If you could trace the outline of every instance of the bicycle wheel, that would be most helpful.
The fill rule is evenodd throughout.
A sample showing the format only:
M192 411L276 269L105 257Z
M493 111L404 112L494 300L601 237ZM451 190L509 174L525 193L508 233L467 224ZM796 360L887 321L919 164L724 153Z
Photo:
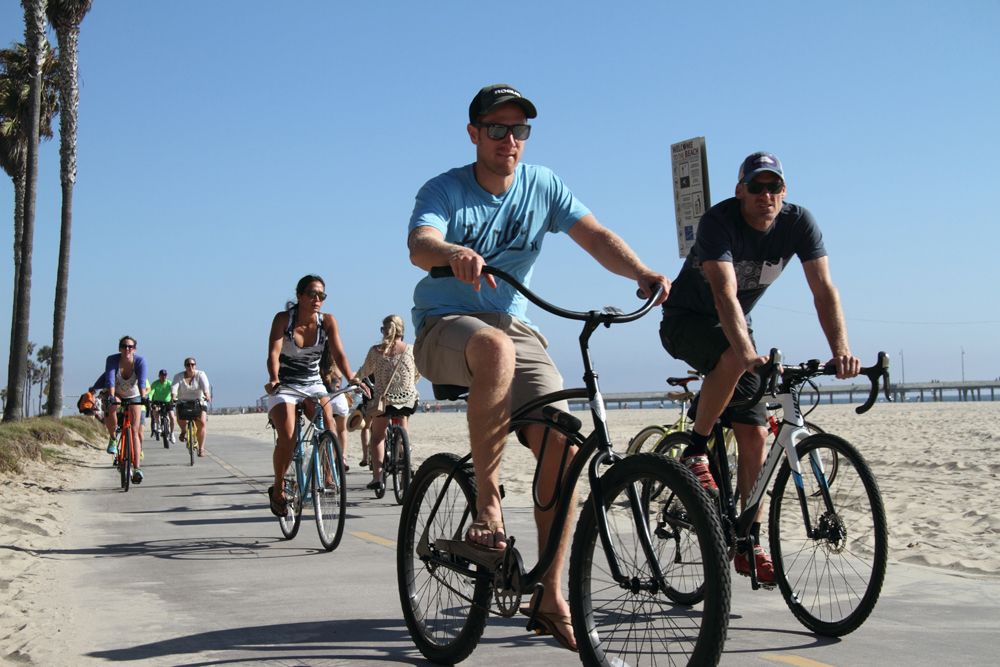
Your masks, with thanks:
M402 506L397 545L397 571L399 595L405 621L416 646L427 659L440 664L454 664L470 656L484 631L492 587L488 573L452 556L447 556L450 566L444 563L435 545L437 539L462 539L472 517L477 493L471 463L467 462L459 468L459 456L443 453L430 456L417 471ZM452 470L456 474L449 480Z
M318 455L311 459L317 463L312 475L312 492L315 517L320 540L327 552L331 551L338 546L343 534L346 514L346 489L340 445L335 436L329 431L324 431L319 437L316 444Z
M652 452L663 438L670 432L666 427L659 425L651 425L643 428L629 442L627 449L627 455L631 455L643 452Z
M133 465L132 436L131 426L122 428L119 444L120 465L119 466L121 487L125 492L129 491L131 483Z
M660 664L717 665L727 633L730 593L730 579L727 557L717 511L692 474L677 462L662 455L647 453L627 457L617 462L600 478L611 544L627 585L614 579L600 535L592 494L581 511L573 541L569 572L570 602L574 628L582 663L597 665L656 665ZM651 536L652 548L664 581L658 582L642 547L635 512L642 512L640 519ZM675 588L698 592L702 607L673 599ZM634 489L640 506L635 508L628 494Z
M286 539L291 539L295 537L299 529L301 521L302 503L301 494L297 479L297 469L300 464L295 461L285 473L285 496L288 507L288 512L278 519L281 532Z
M816 434L808 437L797 445L804 499L809 515L813 537L808 536L804 527L797 483L789 484L790 468L787 461L782 464L773 486L769 522L769 538L777 582L788 606L799 621L812 631L829 636L839 636L852 632L866 620L878 600L884 577L887 558L887 528L883 505L875 478L860 453L844 439L828 434ZM837 462L836 483L829 483L820 465L835 458Z
M394 452L394 465L392 470L393 488L397 504L402 504L406 490L409 486L412 474L410 452L410 445L407 433L402 427L392 427L391 435L386 444L387 448L391 447Z
M189 420L186 426L186 442L191 466L194 466L195 456L195 449L197 446L195 438L196 436L196 430L194 426L193 420Z
M160 436L162 440L164 448L169 448L170 440L170 433L171 433L169 416L162 416L160 422ZM160 411L164 410L162 407Z

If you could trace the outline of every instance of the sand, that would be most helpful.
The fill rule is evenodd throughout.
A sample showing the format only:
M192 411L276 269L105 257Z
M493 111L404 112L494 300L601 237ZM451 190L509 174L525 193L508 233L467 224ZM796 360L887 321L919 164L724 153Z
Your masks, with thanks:
M1000 577L1000 553L996 548L1000 517L991 502L1000 495L1000 402L879 404L869 414L857 416L850 405L820 406L808 419L854 443L866 457L879 482L890 528L890 559L967 576ZM31 635L30 628L49 625L37 622L54 613L53 596L39 594L52 580L53 563L38 554L57 548L66 521L71 520L71 494L87 487L87 467L104 465L102 450L77 444L60 449L60 462L52 467L30 462L22 476L0 479L0 661L19 662L36 661L45 654L45 637ZM467 432L464 413L416 414L409 423L415 464L438 451L467 452ZM529 506L534 459L511 438L502 472L509 506ZM677 410L610 410L609 423L617 451L623 451L630 437L647 424L672 422ZM273 440L263 414L211 416L211 433L253 438L269 443ZM360 449L356 432L348 441L349 463L357 465Z
M1000 525L1000 514L992 509L992 500L1000 495L1000 402L912 403L898 404L879 403L868 413L857 416L852 405L820 405L807 419L853 443L861 452L877 477L890 528L890 559L969 574L1000 575L1000 552L996 547ZM415 414L408 427L414 447L414 465L437 451L467 452L467 427L462 413ZM502 470L508 505L529 507L534 458L511 437ZM607 415L616 451L623 451L631 437L648 424L673 422L678 410L672 409L612 410ZM272 438L263 415L213 416L213 430L270 442ZM361 448L357 434L351 434L348 445L349 464L357 463ZM588 420L585 412L574 414Z

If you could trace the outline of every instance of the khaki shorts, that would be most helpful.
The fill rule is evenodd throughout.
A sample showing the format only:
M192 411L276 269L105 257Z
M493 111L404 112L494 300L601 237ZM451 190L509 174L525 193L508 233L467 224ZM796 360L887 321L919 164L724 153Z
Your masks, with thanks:
M416 337L414 348L415 363L420 374L435 384L471 385L472 375L465 358L465 348L471 336L481 329L491 327L501 330L510 337L515 346L516 364L511 390L513 411L537 397L563 389L563 379L546 351L547 341L541 334L514 317L504 313L481 312L466 314L428 317ZM569 411L566 400L550 404L563 411Z

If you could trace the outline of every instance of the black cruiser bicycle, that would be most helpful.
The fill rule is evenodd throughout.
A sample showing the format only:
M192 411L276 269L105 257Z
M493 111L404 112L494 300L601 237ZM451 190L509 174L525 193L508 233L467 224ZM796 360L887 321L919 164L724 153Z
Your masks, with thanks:
M582 312L563 310L541 299L509 275L488 265L483 271L506 281L537 306L557 316L584 322L580 340L585 387L558 391L530 402L512 413L509 429L512 433L530 425L543 425L546 434L539 456L539 466L555 433L580 449L569 461L565 449L548 454L562 457L561 485L550 498L540 498L536 482L532 497L537 509L555 508L554 526L565 525L576 483L586 467L591 491L580 511L570 553L569 596L573 627L582 662L593 665L718 664L728 627L730 579L718 514L694 476L676 461L650 452L623 457L612 450L603 401L589 355L589 338L600 327L637 320L652 309L656 295L631 314L612 308ZM512 534L504 551L491 553L467 544L463 538L470 523L476 519L476 487L470 457L436 453L423 462L413 478L403 504L397 543L398 585L403 614L411 636L422 654L434 663L451 664L469 657L482 636L489 613L510 617L518 613L522 596L536 591L557 550L561 531L552 530L535 566L526 570ZM677 601L674 590L679 574L685 574L696 569L704 584L698 602ZM582 420L549 404L568 399L587 399L594 427L590 435L581 434ZM683 521L667 524L663 502L668 497L686 511ZM465 387L435 386L436 397L461 398ZM437 267L430 274L435 277L452 276L449 267Z

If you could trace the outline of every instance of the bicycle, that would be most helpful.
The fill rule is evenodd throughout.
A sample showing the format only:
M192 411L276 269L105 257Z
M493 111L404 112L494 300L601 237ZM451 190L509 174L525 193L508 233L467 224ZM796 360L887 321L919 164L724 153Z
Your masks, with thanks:
M397 503L401 505L412 478L411 447L408 435L403 423L403 417L398 415L387 415L389 420L384 441L385 452L383 464L383 481L390 475L392 478L394 495ZM384 482L374 489L375 498L381 499L385 494L386 486Z
M789 609L804 626L820 635L843 636L858 628L869 616L879 598L887 561L887 526L882 500L875 477L857 448L834 434L808 432L799 404L800 388L812 378L836 373L835 367L814 360L781 368L781 353L773 349L769 361L757 369L762 381L756 396L743 403L754 405L767 391L777 398L784 417L771 443L767 458L739 515L736 510L737 494L733 491L727 457L709 453L710 469L718 486L717 513L721 518L724 536L731 553L747 553L751 589L775 586L758 581L751 528L766 493L771 496L767 527L775 579ZM860 370L872 385L866 402L855 409L859 415L869 410L877 400L881 378L886 399L891 400L887 356L881 351L875 365ZM660 448L685 447L692 441L687 433L672 433L662 441ZM681 599L696 601L701 595L699 578L691 576ZM668 523L681 525L684 510L672 511L668 499ZM711 437L720 439L723 426L717 421Z
M189 455L189 464L193 467L195 460L195 451L199 446L197 440L197 427L196 422L207 408L206 403L202 399L190 400L176 401L177 418L185 421L184 431L182 438L185 442Z
M336 437L326 426L320 398L329 399L347 392L360 392L356 387L350 386L322 396L313 396L288 385L277 385L275 391L294 393L315 403L314 415L307 425L302 402L296 405L294 438L295 446L291 464L285 473L284 489L288 512L278 519L280 530L286 539L293 539L299 531L303 504L311 498L319 537L324 549L329 552L338 546L342 537L346 515L346 480L340 444Z
M133 481L137 483L139 478L133 479L136 470L139 466L134 439L131 412L128 407L134 404L141 404L142 398L128 398L119 400L114 398L109 398L107 402L109 411L115 405L120 407L117 435L117 451L113 460L113 465L119 470L121 487L124 492L128 492Z
M587 465L591 492L580 512L571 549L569 581L572 624L584 664L613 665L682 661L699 665L718 663L728 627L730 580L718 514L693 475L676 461L649 452L625 458L613 451L607 426L605 405L589 355L589 339L598 327L635 321L650 311L658 293L632 314L613 308L580 312L564 310L545 301L503 271L487 266L482 270L507 282L534 304L556 316L584 322L580 340L585 387L550 393L519 408L510 416L511 433L533 424L545 428L532 496L535 508L554 511L553 526L565 526L577 481ZM476 487L470 457L444 453L431 456L418 468L404 500L398 533L397 574L401 605L409 632L420 652L432 662L451 664L470 656L482 635L489 613L510 617L518 612L522 594L542 591L539 582L554 558L562 537L560 529L552 530L533 569L526 571L514 536L508 535L507 548L498 554L466 543L463 538L470 523L476 519ZM668 488L687 511L685 537L689 562L680 564L675 541L660 535L664 528L658 503L649 490ZM537 474L553 433L566 439L567 447L561 452L560 483L549 499L539 498ZM680 566L697 568L705 583L700 609L671 601L672 589ZM584 437L580 419L549 404L575 398L588 399L594 430ZM466 388L435 385L436 399L460 399ZM449 267L432 269L432 277L452 275ZM526 630L539 629L533 611ZM569 445L580 449L568 462Z
M689 370L687 377L668 377L666 381L670 386L681 387L681 391L672 391L667 393L666 397L678 403L680 408L679 416L672 424L654 425L647 426L640 430L629 442L626 452L630 455L644 451L653 451L662 438L669 433L677 431L685 431L688 427L688 408L696 395L688 387L689 383L701 380L701 376L697 371Z
M676 401L680 404L680 415L672 424L650 425L643 428L628 442L627 454L631 455L643 451L651 451L679 459L684 448L675 443L669 446L661 446L664 440L670 433L690 431L689 409L696 400L698 394L691 391L687 385L703 377L696 371L688 370L689 377L668 377L666 382L672 386L682 386L684 391L668 392L667 398ZM733 430L729 427L728 423L724 423L722 433L728 460L728 469L731 473L736 470L738 462L737 444ZM781 404L769 401L766 405L767 415L767 427L772 435L777 435L780 425ZM823 428L805 419L805 428L811 433L824 433ZM818 405L818 394L817 399L803 417L807 417ZM715 446L716 438L710 438L708 446L710 450ZM816 389L811 381L806 382Z
M168 401L150 401L157 414L154 423L158 426L153 435L158 435L162 440L164 448L169 448L170 443L173 436L173 428L169 413L174 407L172 402Z

